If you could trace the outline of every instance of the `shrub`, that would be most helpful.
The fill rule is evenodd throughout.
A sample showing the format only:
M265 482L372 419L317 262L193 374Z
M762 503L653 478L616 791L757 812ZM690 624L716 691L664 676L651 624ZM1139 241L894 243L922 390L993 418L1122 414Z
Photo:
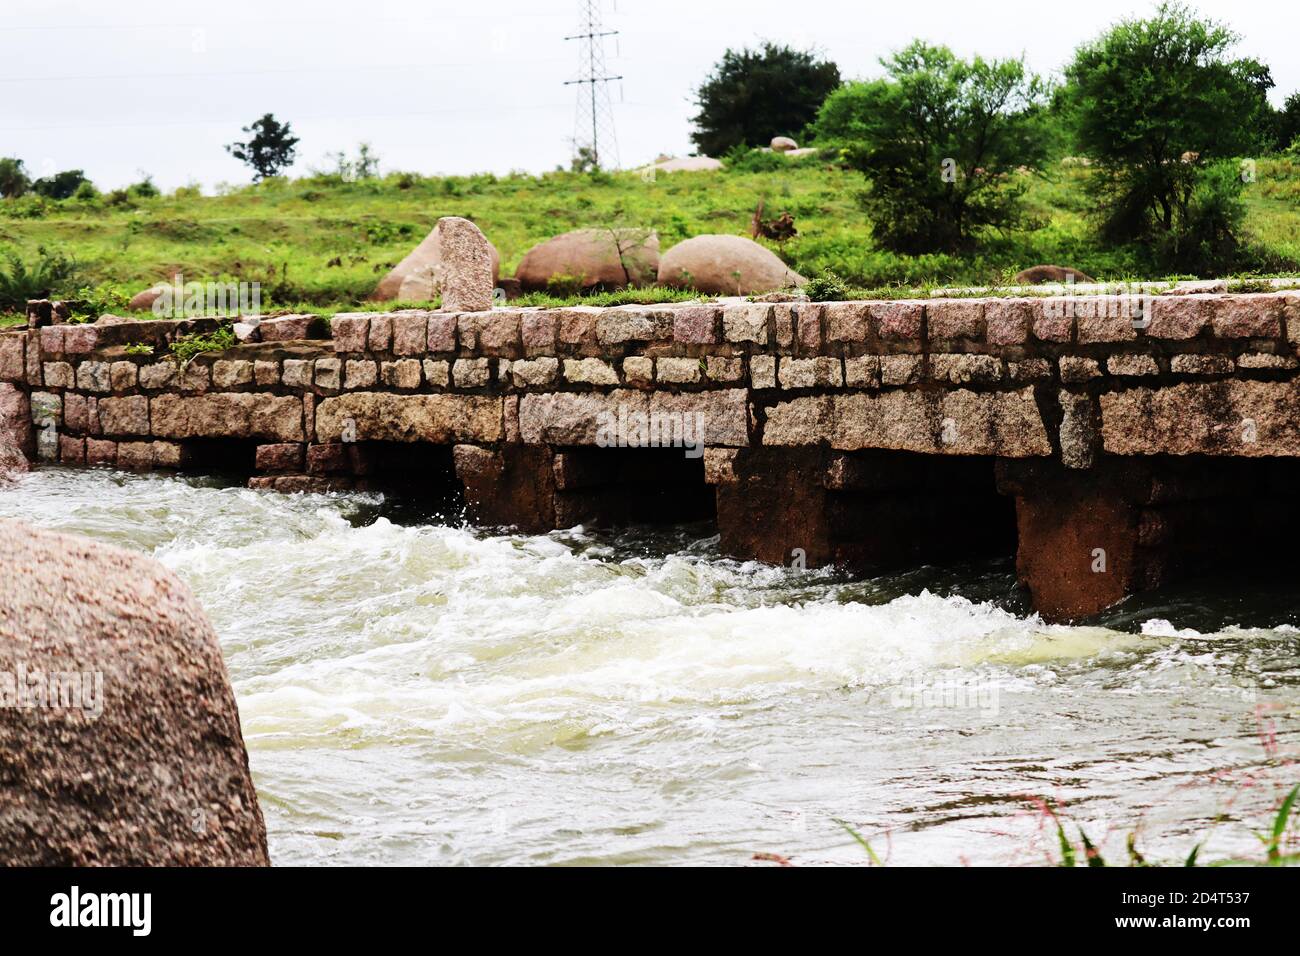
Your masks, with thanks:
M25 194L32 185L26 172L23 160L11 157L0 158L0 196L7 198L16 198Z
M836 273L826 270L808 280L803 290L810 300L818 302L833 301L842 301L848 298L849 292L847 284Z
M158 197L161 193L157 186L154 184L150 175L144 174L143 180L127 187L127 191L133 196L139 198L153 198Z
M887 78L849 85L829 96L813 128L818 144L840 149L846 163L866 174L868 185L861 202L871 221L874 238L885 248L903 253L956 252L971 248L976 231L987 228L1008 229L1026 223L1020 203L1026 185L1013 175L1018 168L1040 168L1051 138L1046 135L1046 89L1039 79L1026 71L1022 61L962 61L948 49L917 41L882 62Z
M43 246L38 248L36 262L28 266L16 252L10 251L4 255L8 262L8 270L0 269L0 310L16 310L24 308L28 300L48 297L71 278L75 271L75 263L61 253L51 253Z
M1078 148L1093 160L1097 170L1088 183L1100 214L1102 236L1110 242L1138 241L1151 244L1164 268L1183 271L1222 260L1228 249L1237 246L1236 237L1223 231L1237 229L1242 217L1237 205L1241 186L1213 163L1249 153L1265 145L1271 116L1265 93L1272 84L1267 67L1251 59L1229 60L1227 55L1239 38L1222 25L1198 18L1181 5L1162 5L1151 19L1122 21L1100 38L1081 47L1066 72L1067 84L1061 94L1073 119ZM1213 234L1199 237L1197 228L1210 228Z
M37 179L32 184L32 190L39 195L54 200L62 200L74 196L83 183L88 183L89 181L82 170L67 170L48 177Z

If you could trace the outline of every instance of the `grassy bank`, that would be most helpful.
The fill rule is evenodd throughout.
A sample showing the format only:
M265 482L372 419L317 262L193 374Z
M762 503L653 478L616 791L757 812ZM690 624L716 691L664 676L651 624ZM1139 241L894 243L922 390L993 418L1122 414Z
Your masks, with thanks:
M74 259L75 272L58 292L65 295L82 286L111 285L129 294L181 271L188 279L233 279L261 282L269 304L343 308L362 302L386 273L446 214L476 221L501 252L503 273L509 276L528 247L559 232L578 227L632 225L656 228L664 249L690 236L706 233L746 234L755 208L761 200L768 218L791 212L799 235L776 249L796 270L811 276L830 269L858 288L939 284L997 284L1023 267L1045 262L1075 266L1100 279L1166 278L1142 274L1142 249L1101 246L1090 225L1084 168L1057 165L1045 175L1026 175L1031 228L984 236L972 255L902 256L875 248L857 200L863 179L812 158L720 172L664 174L647 183L637 173L516 175L426 178L404 173L352 184L328 177L270 181L208 197L189 189L154 198L50 202L31 197L0 202L0 245L31 261L41 246ZM1257 179L1247 190L1251 239L1281 273L1300 264L1300 162L1261 159Z

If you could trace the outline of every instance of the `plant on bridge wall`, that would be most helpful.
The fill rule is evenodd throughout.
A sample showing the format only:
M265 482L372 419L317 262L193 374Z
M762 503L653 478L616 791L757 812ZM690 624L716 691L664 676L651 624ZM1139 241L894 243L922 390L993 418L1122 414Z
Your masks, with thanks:
M172 357L183 370L197 355L210 351L222 351L234 347L238 342L230 325L224 325L208 333L191 333L177 337L170 345L169 350Z
M1018 60L962 60L946 48L917 41L882 61L885 78L849 84L826 99L812 128L817 144L829 152L837 149L845 164L865 174L868 184L862 199L875 240L886 249L907 254L969 251L981 230L1005 230L1027 223L1020 200L1027 187L1024 173L1041 167L1050 144L1046 86Z

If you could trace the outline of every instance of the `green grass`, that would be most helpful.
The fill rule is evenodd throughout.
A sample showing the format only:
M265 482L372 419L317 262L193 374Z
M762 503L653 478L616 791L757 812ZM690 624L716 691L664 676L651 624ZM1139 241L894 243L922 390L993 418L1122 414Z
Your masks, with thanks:
M1044 262L1074 266L1100 279L1164 278L1140 275L1140 249L1101 247L1090 227L1083 168L1055 166L1045 175L1029 176L1028 209L1038 228L984 236L974 255L902 256L875 248L857 198L863 184L860 175L811 158L791 162L779 170L664 174L647 183L637 173L516 175L425 178L404 173L352 184L328 177L270 181L217 196L197 196L192 189L112 206L103 200L51 202L29 198L0 201L0 245L33 262L40 246L73 258L77 271L56 294L69 295L86 286L107 288L129 295L181 271L187 279L260 281L265 306L341 310L360 306L379 280L424 237L442 215L472 218L499 248L503 275L510 275L528 247L559 232L582 227L626 225L656 228L663 249L691 236L707 233L746 234L756 205L762 200L768 217L791 212L799 234L777 251L797 270L809 276L832 270L854 289L879 294L919 286L1003 283L1020 268ZM1248 187L1248 227L1258 244L1280 259L1300 262L1300 162L1279 159L1258 161L1258 180ZM531 304L555 304L555 297L533 296Z

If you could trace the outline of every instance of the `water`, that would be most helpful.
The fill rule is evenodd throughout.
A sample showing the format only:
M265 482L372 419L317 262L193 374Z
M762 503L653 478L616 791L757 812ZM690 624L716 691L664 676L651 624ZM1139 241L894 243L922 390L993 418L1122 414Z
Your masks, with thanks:
M601 535L575 530L544 536L502 535L421 519L375 495L282 496L203 481L45 468L0 489L0 514L150 552L189 581L217 627L233 682L276 864L750 863L756 854L776 854L800 864L867 862L838 820L849 821L891 864L1032 864L1052 859L1056 836L1035 801L1050 800L1117 861L1132 830L1149 858L1177 862L1204 839L1203 858L1260 853L1255 836L1300 771L1294 760L1300 738L1300 598L1283 583L1237 581L1132 600L1092 627L1049 626L1028 614L1007 561L852 581L828 572L772 568L720 559L707 527Z

